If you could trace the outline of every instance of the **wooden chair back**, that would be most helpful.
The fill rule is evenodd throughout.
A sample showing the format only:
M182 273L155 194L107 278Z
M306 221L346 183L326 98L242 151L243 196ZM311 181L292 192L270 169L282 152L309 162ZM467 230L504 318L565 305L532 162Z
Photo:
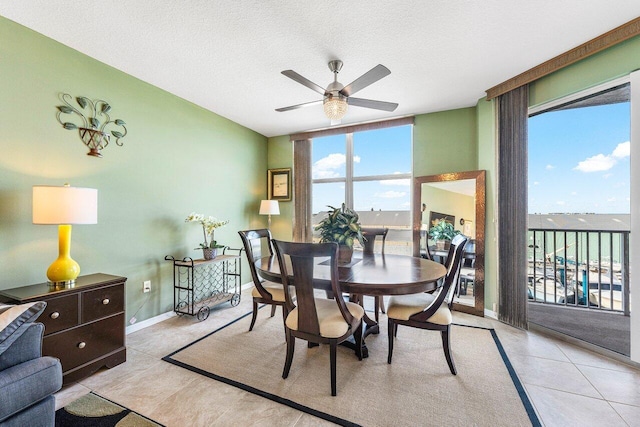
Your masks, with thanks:
M467 243L464 249L463 254L463 258L462 267L474 268L475 260L475 253L476 239L470 239Z
M375 243L377 236L382 236L382 242L381 253L384 254L385 244L386 239L389 229L387 228L362 227L361 231L364 238L363 254L373 254L374 252Z
M337 304L346 322L352 325L353 317L346 307L338 279L338 270L337 257L338 245L334 243L300 243L279 241L274 239L273 243L278 260L285 293L286 307L290 313L297 305L298 311L298 332L319 336L320 332L314 294L314 270L320 262L329 264L331 286ZM295 304L290 291L290 286L295 288Z
M255 266L255 261L264 256L269 256L273 254L271 244L271 232L267 229L257 229L251 230L238 231L243 243L248 262L251 275L254 284L261 296L268 300L272 298L271 294L261 285L262 281L258 275ZM263 254L263 248L267 248L268 253Z
M442 286L436 291L437 295L432 304L425 310L411 317L412 320L427 321L438 309L444 303L451 307L459 278L459 275L462 262L462 256L463 250L468 240L466 236L459 234L452 239L446 263L447 273L445 276Z

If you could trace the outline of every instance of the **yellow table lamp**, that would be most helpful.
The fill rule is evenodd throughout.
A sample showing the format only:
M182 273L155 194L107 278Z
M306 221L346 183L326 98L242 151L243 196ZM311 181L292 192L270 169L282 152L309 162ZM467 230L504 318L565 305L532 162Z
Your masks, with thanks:
M66 183L64 186L33 186L33 224L58 224L59 250L58 258L48 267L47 275L50 285L57 287L73 286L80 272L80 268L77 262L70 257L71 224L97 224L97 189L71 187Z

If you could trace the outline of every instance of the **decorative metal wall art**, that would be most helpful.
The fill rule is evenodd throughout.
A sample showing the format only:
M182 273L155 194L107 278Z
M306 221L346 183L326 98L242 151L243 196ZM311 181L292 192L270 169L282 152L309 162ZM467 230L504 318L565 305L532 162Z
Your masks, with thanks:
M79 109L72 105L73 99L71 95L64 93L59 96L64 105L57 106L57 110L56 118L63 127L68 130L78 130L80 138L83 142L90 150L87 155L98 157L102 157L101 151L109 144L111 136L115 137L115 142L119 147L124 144L119 141L126 136L127 132L124 121L120 119L116 119L112 120L109 114L111 107L106 101L100 100L91 100L83 96L76 97L75 100L79 107ZM76 124L78 121L77 117L82 118L82 124Z

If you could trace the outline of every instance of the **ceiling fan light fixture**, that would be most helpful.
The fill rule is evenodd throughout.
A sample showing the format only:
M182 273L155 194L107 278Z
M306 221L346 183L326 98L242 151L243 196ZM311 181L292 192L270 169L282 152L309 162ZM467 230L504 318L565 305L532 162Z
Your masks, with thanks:
M330 95L326 96L323 101L323 106L325 114L329 119L334 120L341 120L345 115L347 111L348 107L347 98L340 94L334 96Z

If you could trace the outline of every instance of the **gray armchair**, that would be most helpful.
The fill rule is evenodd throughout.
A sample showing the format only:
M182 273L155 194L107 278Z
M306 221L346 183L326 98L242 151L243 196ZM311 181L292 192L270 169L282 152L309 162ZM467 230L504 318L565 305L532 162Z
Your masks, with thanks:
M44 325L40 323L32 323L27 326L25 331L0 355L0 427L15 426L55 426L55 399L53 394L62 387L62 375L61 364L57 358L49 357L42 357L42 341L44 330Z

